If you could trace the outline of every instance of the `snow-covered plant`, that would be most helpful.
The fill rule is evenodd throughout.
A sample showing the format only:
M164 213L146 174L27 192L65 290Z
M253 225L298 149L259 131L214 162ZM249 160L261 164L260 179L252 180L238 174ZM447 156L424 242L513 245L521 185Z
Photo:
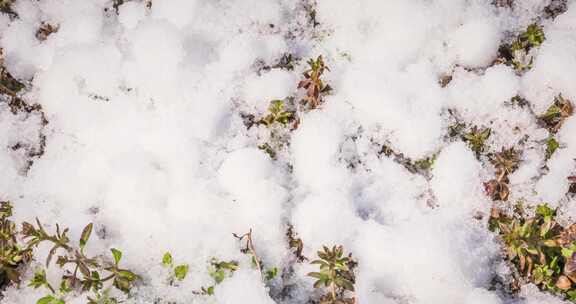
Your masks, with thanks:
M315 109L323 102L323 98L325 94L329 93L332 89L329 85L325 84L321 78L324 72L330 70L325 64L322 56L320 55L315 60L311 58L308 62L309 68L303 75L305 79L301 80L298 85L298 88L302 88L306 90L306 94L302 102L310 109Z
M92 222L85 227L82 232L77 246L72 244L67 234L69 230L68 228L62 229L56 223L56 233L52 234L46 231L40 221L36 218L36 226L26 222L22 223L22 231L23 237L26 242L26 247L32 249L42 243L50 243L52 247L46 259L46 267L49 266L55 254L60 253L57 257L56 263L63 271L60 286L58 293L65 294L72 291L83 292L94 291L97 295L103 290L106 283L110 281L112 286L126 293L130 291L138 277L133 271L119 267L122 256L122 251L111 247L112 260L107 260L100 256L88 257L84 251L86 245L90 237L93 227ZM45 270L38 270L29 285L35 288L45 287L53 294L46 297L53 297L58 292L46 281Z
M9 219L12 215L12 207L11 203L7 201L0 202L0 288L2 288L9 284L20 283L21 269L24 264L31 259L31 251L17 242L17 233L16 224Z
M326 288L326 294L322 296L319 302L321 304L336 304L355 303L355 297L348 294L354 292L354 287L355 279L354 270L356 263L352 258L351 254L344 256L344 250L343 246L333 246L331 249L323 245L323 249L317 252L319 259L313 261L310 263L319 265L319 272L311 272L307 275L316 279L314 286L316 288Z

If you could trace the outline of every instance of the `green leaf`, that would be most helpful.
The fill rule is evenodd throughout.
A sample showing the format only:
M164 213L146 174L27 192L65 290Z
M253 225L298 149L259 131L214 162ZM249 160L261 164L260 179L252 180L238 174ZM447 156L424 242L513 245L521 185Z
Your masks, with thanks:
M214 293L214 286L211 286L206 289L206 293L209 295L213 295Z
M266 271L266 280L271 280L275 278L277 276L278 272L278 268L274 267L273 268Z
M177 279L181 281L182 280L186 277L187 273L188 273L189 267L187 264L181 264L183 265L176 266L174 269L174 275Z
M117 276L127 280L131 282L135 280L138 276L132 272L128 270L121 270L117 272Z
M80 242L80 249L83 250L87 243L90 237L93 227L93 223L89 223L83 230L80 239L79 244Z
M281 112L284 106L284 102L281 100L273 100L270 105L269 107L269 111L273 114L277 114Z
M166 252L163 257L162 260L162 265L165 267L171 267L173 264L173 259L170 253L171 252Z
M111 251L114 258L115 264L117 267L122 257L122 252L120 250L113 248L111 248Z
M560 146L559 142L555 139L555 138L551 137L547 140L546 145L546 160L548 160Z
M568 258L572 256L574 252L573 250L567 248L563 248L561 249L561 253L564 257Z
M65 302L61 299L56 298L53 296L51 294L40 299L35 303L38 304L65 304Z
M542 205L538 205L536 209L536 214L537 214L545 218L547 217L551 217L555 216L555 210L551 209L547 204L540 204Z
M224 279L225 278L225 274L224 270L220 269L218 270L217 270L210 272L210 276L214 279L215 283L217 284L221 283Z

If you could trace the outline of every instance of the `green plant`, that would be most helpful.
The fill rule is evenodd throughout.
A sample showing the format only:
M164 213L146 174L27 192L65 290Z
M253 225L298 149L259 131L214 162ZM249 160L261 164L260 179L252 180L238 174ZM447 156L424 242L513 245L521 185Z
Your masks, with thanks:
M258 148L263 151L272 159L276 159L277 154L275 150L271 147L269 143L266 143L259 145Z
M556 133L560 129L563 124L565 120L573 114L573 107L572 103L568 100L559 95L555 99L553 104L548 108L546 112L538 117L540 123L545 127L552 133Z
M209 275L214 280L214 284L208 287L202 287L200 294L213 295L215 286L221 283L226 277L230 277L239 267L238 261L221 261L215 258L211 258L208 270Z
M272 267L274 268L268 269L265 273L265 279L268 280L272 280L277 276L279 271L277 267Z
M499 234L503 242L508 259L517 270L519 277L515 279L534 283L544 290L564 295L569 299L576 300L576 291L573 287L573 283L576 282L576 225L572 225L566 228L562 227L555 221L556 211L545 204L537 206L534 217L528 217L524 214L517 214L511 217L505 216L500 212L493 212L490 221L490 228Z
M269 126L273 125L274 123L278 123L282 125L286 125L295 119L295 111L285 111L285 104L283 100L273 100L270 104L269 109L268 107L269 114L260 120L259 123L264 125Z
M101 256L89 257L85 254L84 250L89 239L93 228L93 223L88 224L82 231L77 248L73 245L67 235L69 229L61 230L60 226L56 223L56 234L49 234L37 218L36 221L37 227L25 221L22 225L22 233L26 242L27 248L33 248L44 242L53 244L46 259L46 267L48 267L54 255L59 252L63 253L57 257L56 263L62 270L68 265L72 266L73 272L65 271L62 275L59 292L64 294L74 290L82 292L92 291L97 293L103 289L105 283L111 281L114 287L126 293L130 291L138 276L130 270L119 267L122 256L122 251L114 248L111 249L112 261L106 261ZM43 286L50 290L54 295L57 291L47 282L44 270L38 270L30 283L31 286L38 288Z
M521 72L532 68L533 58L529 53L530 49L535 47L539 47L545 39L544 33L541 27L536 24L530 24L524 32L520 33L516 40L513 42L509 48L510 58L508 62L514 66L517 71Z
M482 152L484 152L486 140L490 137L491 133L491 129L489 128L480 129L474 125L470 131L466 133L462 136L463 140L467 142L472 151L474 151L478 158Z
M171 269L171 275L169 279L169 284L172 285L175 283L174 279L181 281L185 279L188 273L189 269L189 265L187 264L181 264L176 266L173 264L173 260L172 256L170 252L167 252L163 255L162 262L163 267Z
M323 245L323 249L317 252L319 259L312 261L311 264L319 265L319 272L309 272L308 276L315 278L314 288L319 288L323 287L327 288L327 294L321 297L320 302L322 304L351 303L355 303L355 298L347 296L347 293L353 293L355 280L354 270L356 263L350 255L344 257L344 250L342 246L333 246L331 249Z
M0 288L10 284L16 284L20 283L21 271L22 266L28 262L31 258L31 251L29 248L25 248L17 242L17 235L16 224L10 220L13 208L10 202L6 201L2 201L0 204Z
M329 71L329 68L325 64L322 56L318 56L316 60L312 59L308 60L309 69L303 73L304 79L299 82L298 88L302 88L306 90L306 94L302 102L310 108L308 109L314 109L318 107L323 101L323 96L331 91L332 89L329 85L325 84L321 78L325 71Z
M51 295L47 295L49 296L42 297L42 298L38 300L36 304L65 304L64 300L61 299L53 296Z
M532 24L527 27L526 31L522 33L519 37L519 41L525 45L531 47L536 47L541 45L545 39L545 36L542 28L536 24Z
M435 154L430 157L426 157L415 161L414 164L419 170L426 171L431 170L433 167L437 157L437 154Z
M546 142L546 146L545 159L548 160L560 146L558 142L554 137L550 137Z

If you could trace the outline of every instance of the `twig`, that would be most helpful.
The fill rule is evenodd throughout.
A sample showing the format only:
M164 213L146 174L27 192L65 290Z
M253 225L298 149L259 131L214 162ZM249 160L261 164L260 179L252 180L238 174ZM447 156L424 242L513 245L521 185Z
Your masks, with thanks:
M244 234L240 236L235 233L232 235L240 241L244 239L246 239L246 248L241 250L243 253L250 252L250 253L253 257L257 268L260 274L261 279L263 280L262 268L260 262L253 245L252 236L252 229L250 228L249 232Z

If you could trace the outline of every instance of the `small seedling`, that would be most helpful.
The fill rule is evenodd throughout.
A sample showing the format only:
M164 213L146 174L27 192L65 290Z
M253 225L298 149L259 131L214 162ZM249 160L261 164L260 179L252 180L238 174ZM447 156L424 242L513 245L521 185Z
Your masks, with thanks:
M480 155L485 149L485 144L486 140L490 137L491 133L491 128L478 129L475 125L471 130L471 131L463 135L463 140L467 142L472 151L474 151L478 159Z
M532 24L527 27L527 28L525 32L520 35L519 40L520 41L525 45L531 47L537 47L541 45L544 41L545 40L545 36L542 28L536 24Z
M309 68L303 75L305 80L301 80L298 85L298 88L302 88L306 90L306 95L302 102L307 105L309 109L314 109L318 107L323 101L323 96L329 93L332 89L330 86L325 84L321 78L324 72L330 70L325 64L322 56L318 56L316 60L312 59L308 61Z
M265 279L269 281L269 280L273 280L278 274L278 272L279 272L277 267L274 267L266 271L265 275Z
M214 284L208 287L202 287L200 292L196 292L194 293L208 295L213 295L214 293L215 286L221 283L226 277L230 277L239 267L238 261L220 261L216 258L212 258L208 269L208 273L213 278Z
M526 31L522 32L512 44L507 51L509 54L509 58L505 61L509 64L513 65L518 72L522 72L531 68L533 61L533 56L529 53L532 48L539 47L545 39L544 33L541 27L536 24L532 24L527 27Z
M416 167L418 169L422 171L428 171L432 169L436 160L437 156L437 154L435 154L430 157L428 157L418 160L415 161L414 164Z
M573 107L572 103L560 95L554 99L554 103L548 108L546 112L538 117L541 124L545 127L552 133L556 133L560 129L563 124L565 120L573 114Z
M275 150L267 143L265 143L260 145L259 144L258 148L263 151L272 159L276 159L277 154Z
M0 204L0 289L7 285L16 284L20 283L21 271L21 267L29 261L32 259L32 253L30 249L26 248L17 242L17 235L16 224L10 220L13 208L11 203L7 201L2 201Z
M319 265L319 272L309 272L308 276L315 278L314 288L326 288L327 292L320 300L321 304L355 303L355 299L353 295L349 297L349 293L353 293L355 280L354 270L356 263L350 255L344 257L344 250L342 246L333 246L331 249L323 245L323 250L317 252L319 259L312 261L311 264Z
M280 100L273 100L268 108L269 114L262 118L258 123L266 126L270 126L276 123L280 124L284 126L295 119L295 111L285 111L285 105L284 101Z
M172 274L171 275L169 279L169 284L172 285L174 284L174 279L181 281L185 279L188 273L189 269L189 265L187 264L182 264L175 266L174 265L172 256L170 252L167 252L163 255L162 262L163 267L171 269Z

